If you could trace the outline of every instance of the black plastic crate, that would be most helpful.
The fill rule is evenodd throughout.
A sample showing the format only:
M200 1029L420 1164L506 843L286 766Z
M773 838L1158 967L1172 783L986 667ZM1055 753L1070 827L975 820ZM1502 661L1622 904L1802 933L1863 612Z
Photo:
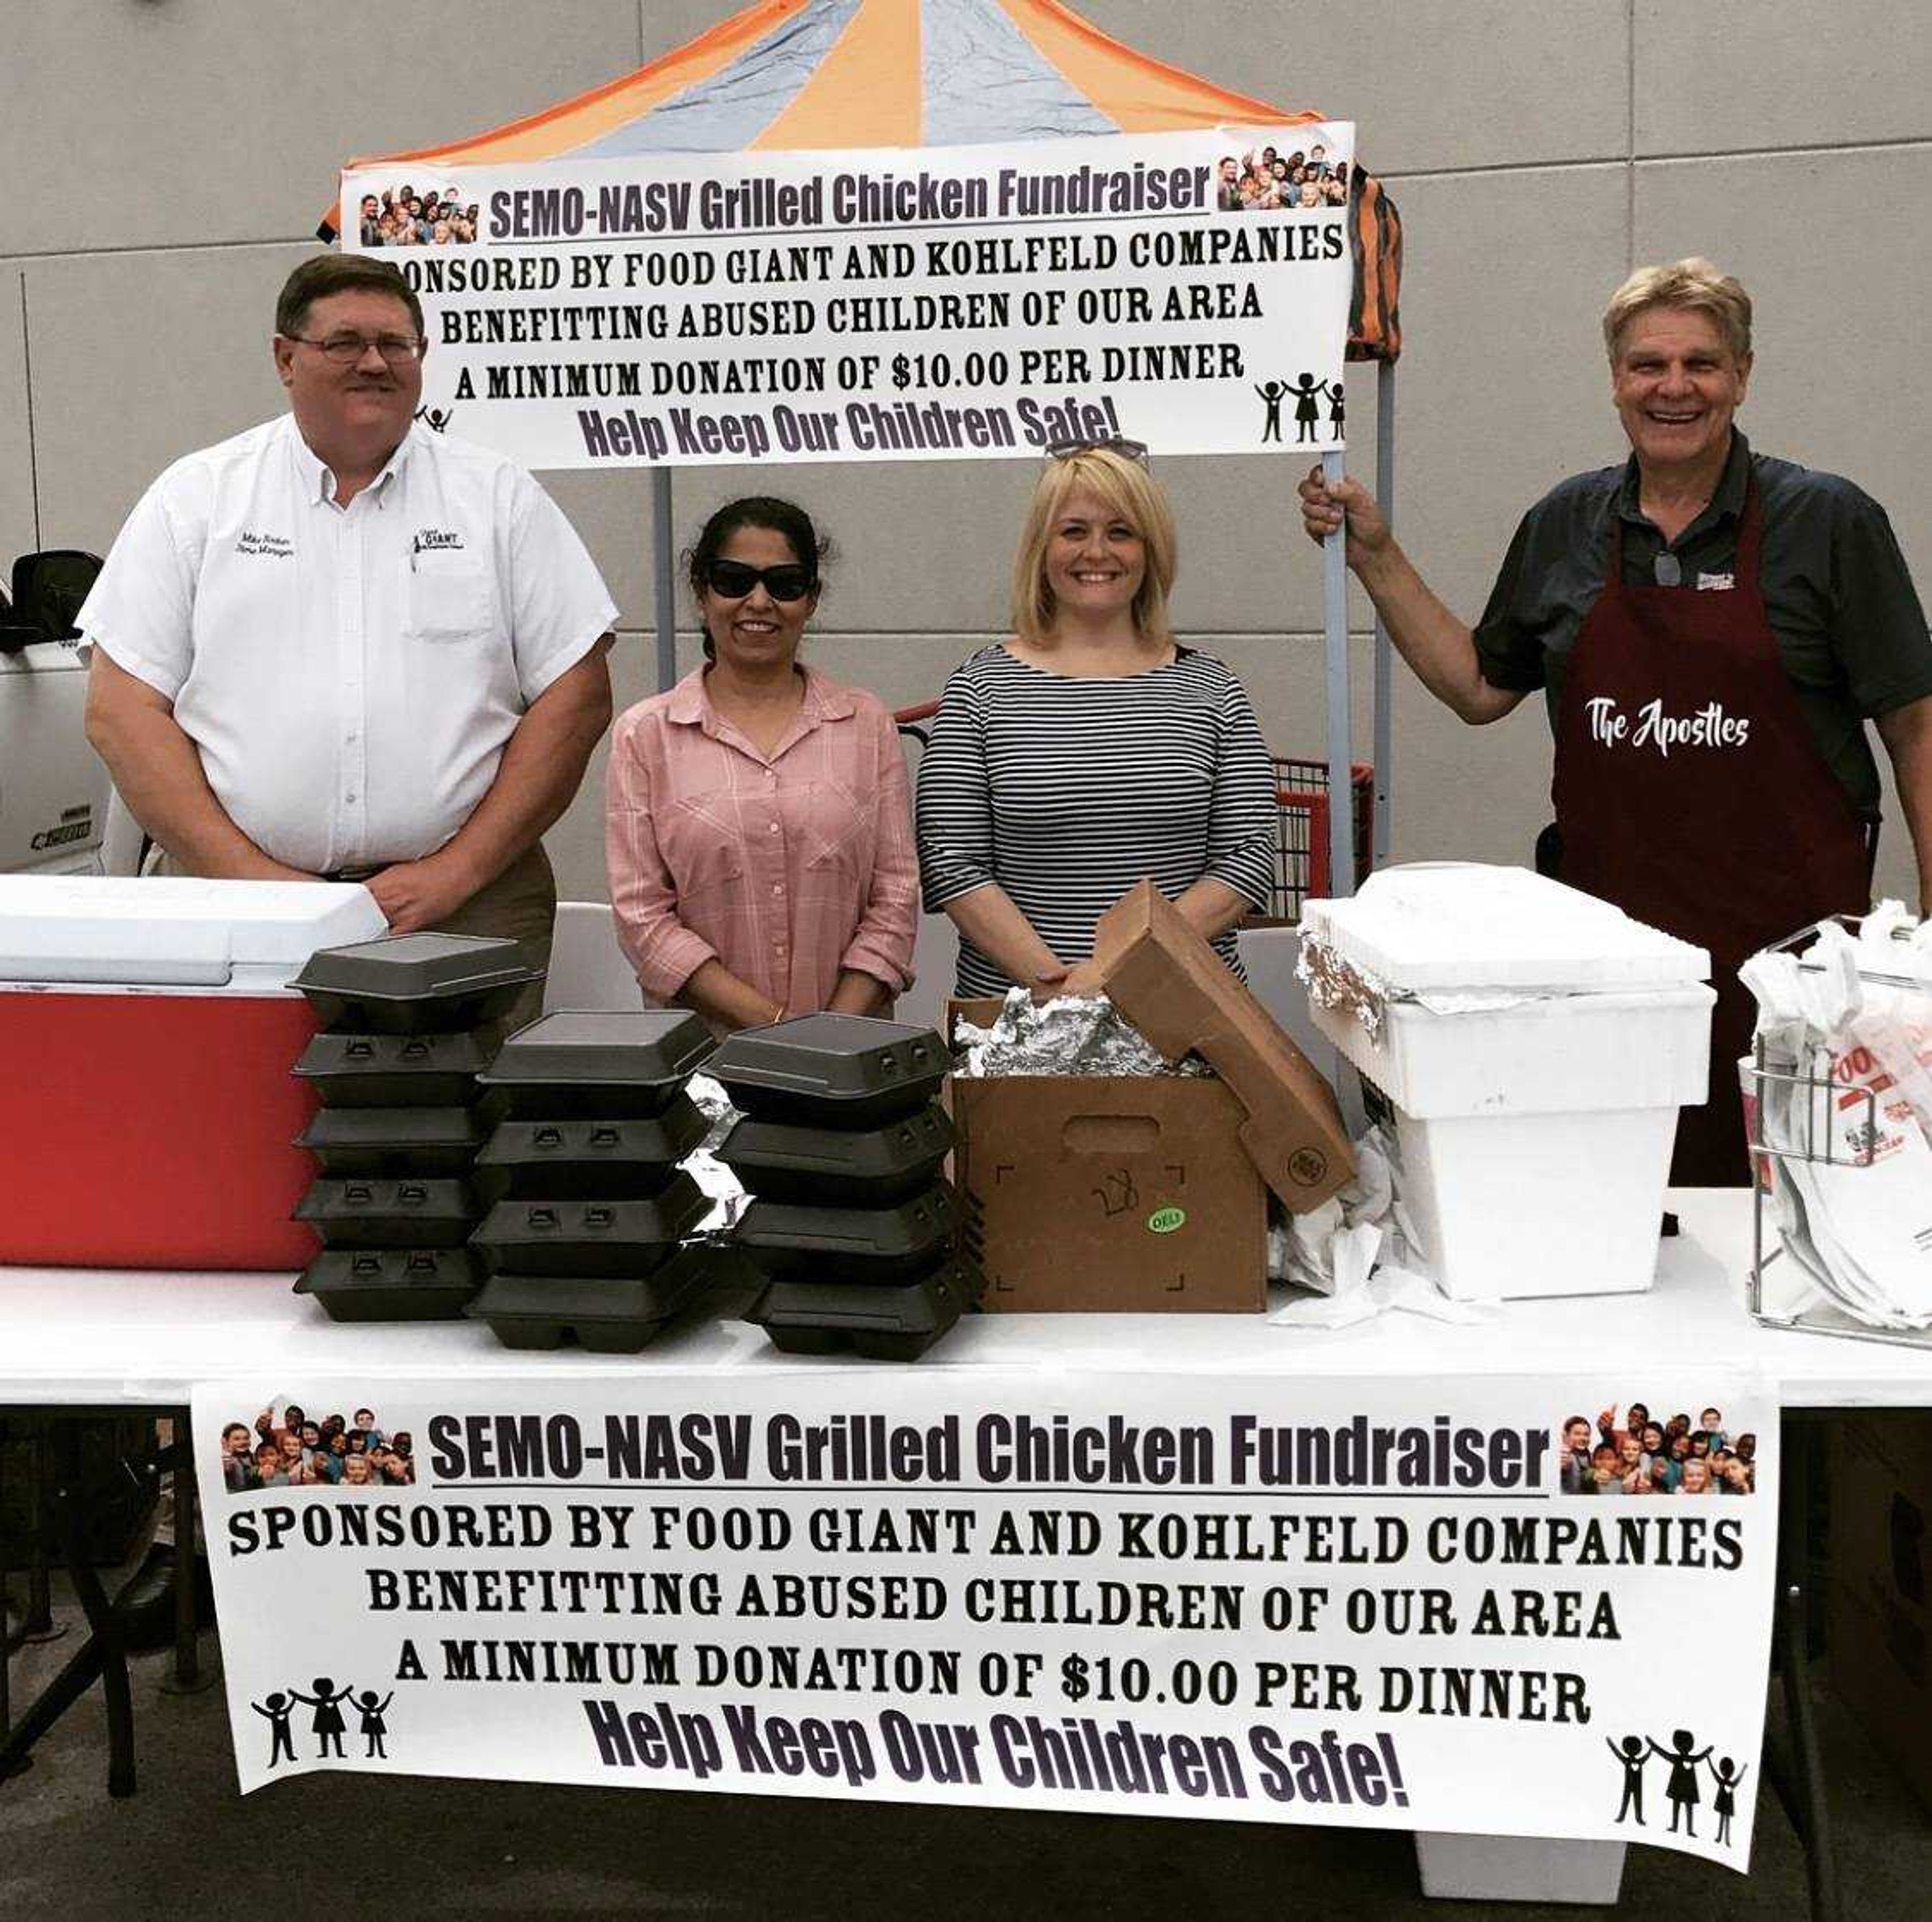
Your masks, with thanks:
M482 1080L485 1086L500 1090L516 1119L645 1118L662 1112L676 1100L692 1075L705 1064L717 1045L706 1024L697 1015L677 1009L555 1012L517 1030L506 1039Z
M716 1153L752 1195L772 1201L863 1207L880 1207L915 1195L934 1183L956 1139L952 1123L936 1103L871 1129L848 1130L764 1120L748 1115L736 1122Z
M649 1199L662 1192L677 1165L704 1141L710 1124L694 1101L682 1095L657 1116L631 1119L583 1117L555 1120L504 1120L496 1128L478 1157L473 1180L479 1194L491 1203L502 1199Z
M916 1111L935 1098L950 1063L940 1037L933 1030L862 1017L826 1012L811 1015L728 1036L708 1067L741 1111L762 1120L847 1129L868 1129Z
M326 1108L437 1108L476 1105L485 1094L476 1077L488 1066L494 1051L494 1032L489 1030L437 1034L403 1035L322 1033L314 1037L292 1072L310 1083Z
M323 1027L357 1033L414 1034L472 1030L508 1015L526 988L543 979L543 970L530 967L520 944L513 940L423 932L316 951L290 984L305 994Z
M312 1297L332 1318L343 1322L396 1322L457 1318L476 1294L483 1279L481 1261L467 1247L397 1249L330 1249L315 1258L295 1284L294 1292Z
M474 1232L473 1241L490 1271L528 1275L637 1276L650 1273L669 1258L680 1243L692 1235L714 1205L687 1172L678 1171L656 1196L647 1199L502 1201L494 1204Z
M334 1177L461 1177L469 1171L478 1151L491 1137L491 1117L473 1107L323 1108L295 1142L316 1156L324 1174Z
M479 1215L478 1205L465 1181L452 1178L323 1178L314 1183L295 1210L296 1218L309 1223L326 1248L388 1249L460 1248L466 1243Z

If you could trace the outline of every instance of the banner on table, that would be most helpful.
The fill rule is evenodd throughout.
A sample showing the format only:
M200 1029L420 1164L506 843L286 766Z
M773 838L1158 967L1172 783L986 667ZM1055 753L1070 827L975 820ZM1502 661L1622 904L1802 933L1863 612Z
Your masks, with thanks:
M1060 442L1125 436L1162 454L1332 451L1345 445L1343 364L1352 277L1346 198L1352 188L1353 126L1340 122L922 149L637 157L462 168L415 159L343 173L344 247L394 261L422 297L428 338L422 418L539 468L1031 456Z
M242 1787L322 1768L1648 1841L1744 1867L1759 1768L1775 1551L1775 1403L1736 1378L1643 1384L1701 1425L1680 1475L1604 1382L1500 1379L1445 1384L1176 1376L772 1369L572 1383L568 1378L218 1384L195 1393L195 1438ZM340 1480L304 1462L304 1441L338 1411L364 1435Z

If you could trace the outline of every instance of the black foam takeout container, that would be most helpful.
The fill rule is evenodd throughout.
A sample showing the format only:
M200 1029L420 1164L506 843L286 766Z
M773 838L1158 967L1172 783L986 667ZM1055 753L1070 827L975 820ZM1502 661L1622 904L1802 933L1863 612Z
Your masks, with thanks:
M950 1063L944 1043L933 1030L859 1016L821 1012L732 1035L722 1045L706 1070L725 1087L736 1107L761 1120L847 1129L868 1129L918 1110L935 1097Z
M305 994L324 1027L362 1033L412 1034L470 1030L507 1015L525 988L543 979L514 940L426 933L403 934L315 952L290 984Z
M715 1153L754 1196L772 1201L870 1208L884 1206L915 1195L934 1183L956 1138L952 1124L940 1107L930 1103L915 1112L868 1129L848 1130L742 1117L735 1123Z
M644 1118L660 1113L674 1102L693 1072L706 1063L716 1045L701 1018L678 1009L599 1012L559 1011L524 1027L509 1036L482 1078L484 1085L501 1091L516 1119Z
M844 1281L884 1284L911 1279L931 1267L962 1241L962 1209L950 1188L936 1183L914 1197L876 1209L813 1206L758 1200L746 1207L732 1231L732 1242L764 1274L806 1279L826 1273Z
M314 1182L295 1210L296 1218L310 1223L326 1247L374 1249L460 1248L465 1245L478 1214L478 1205L466 1182L457 1178L322 1177Z
M455 1318L476 1294L482 1279L481 1263L467 1249L326 1249L312 1261L295 1285L294 1292L313 1297L332 1318L343 1321L405 1321Z
M500 1272L491 1276L465 1312L472 1318L485 1321L504 1346L520 1349L554 1349L572 1337L585 1350L607 1353L635 1353L656 1337L665 1326L727 1277L721 1261L730 1252L706 1242L682 1244L661 1265L646 1275L553 1276Z
M656 1117L625 1120L584 1117L556 1120L504 1120L496 1127L481 1153L473 1179L478 1191L485 1199L650 1198L662 1190L677 1165L703 1141L710 1124L688 1096L680 1097Z
M484 1093L476 1078L488 1065L493 1050L488 1039L474 1032L410 1035L343 1033L324 1031L314 1037L292 1072L310 1083L326 1108L440 1108L474 1105Z
M461 1177L490 1136L491 1117L478 1108L459 1106L439 1108L323 1108L295 1142L316 1156L325 1174L332 1177Z
M916 1277L892 1285L782 1279L772 1282L745 1311L745 1319L764 1328L769 1339L784 1353L821 1354L847 1348L869 1359L904 1361L917 1359L951 1328L983 1293L984 1281L976 1266L955 1256Z
M666 1261L680 1242L692 1234L714 1205L687 1172L675 1171L657 1195L646 1199L499 1201L476 1227L472 1240L490 1271L526 1275L637 1276L650 1273Z

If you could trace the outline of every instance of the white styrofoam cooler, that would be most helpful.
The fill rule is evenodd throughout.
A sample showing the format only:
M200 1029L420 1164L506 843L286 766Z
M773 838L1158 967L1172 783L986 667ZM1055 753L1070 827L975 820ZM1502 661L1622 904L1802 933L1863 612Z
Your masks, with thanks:
M1354 899L1306 903L1301 932L1356 972L1382 1002L1374 1034L1349 1006L1314 1005L1315 1023L1390 1108L1397 1194L1442 1288L1458 1299L1636 1292L1651 1286L1678 1108L1706 1098L1713 994L1706 952L1634 921L1613 907L1523 870L1430 863L1376 873Z

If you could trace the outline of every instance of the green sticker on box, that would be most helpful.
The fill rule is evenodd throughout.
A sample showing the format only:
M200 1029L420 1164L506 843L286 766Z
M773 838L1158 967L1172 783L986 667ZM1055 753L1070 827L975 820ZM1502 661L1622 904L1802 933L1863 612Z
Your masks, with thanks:
M1157 1234L1172 1234L1184 1226L1187 1219L1185 1210L1178 1207L1170 1206L1158 1209L1148 1218L1146 1226L1150 1232Z

